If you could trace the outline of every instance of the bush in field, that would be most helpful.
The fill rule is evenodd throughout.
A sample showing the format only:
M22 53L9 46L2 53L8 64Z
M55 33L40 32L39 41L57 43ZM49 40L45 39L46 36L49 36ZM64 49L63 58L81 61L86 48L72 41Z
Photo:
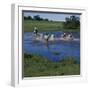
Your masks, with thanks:
M62 65L68 65L77 64L76 60L72 57L69 57L65 58L61 61Z
M24 54L24 58L31 58L33 56L30 54Z

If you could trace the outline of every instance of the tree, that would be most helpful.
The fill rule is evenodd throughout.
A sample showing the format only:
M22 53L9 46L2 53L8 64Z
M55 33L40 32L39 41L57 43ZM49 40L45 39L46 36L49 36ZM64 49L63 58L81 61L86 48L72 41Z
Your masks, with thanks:
M70 18L68 17L66 17L64 25L64 28L69 29L75 29L80 28L80 18L75 16L70 16Z
M32 18L35 20L39 20L37 21L43 20L42 17L41 19L39 15L37 15Z
M26 16L28 17L24 16L24 19L27 20L31 20L34 19L30 16Z
M29 18L27 19L32 20L32 17L30 16L27 17Z
M45 21L50 21L47 19L47 18L43 20Z

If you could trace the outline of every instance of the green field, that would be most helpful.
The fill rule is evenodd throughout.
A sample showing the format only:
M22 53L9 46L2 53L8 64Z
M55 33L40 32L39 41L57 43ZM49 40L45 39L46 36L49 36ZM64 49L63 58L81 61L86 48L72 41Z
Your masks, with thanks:
M63 26L63 22L49 21L43 21L29 20L24 20L23 24L24 28L24 32L32 32L35 26L36 27L37 27L39 32L43 32L43 31L47 32L50 31L48 32L57 31L79 31L79 29L64 29Z
M70 75L80 75L80 64L76 62L75 58L69 57L65 58L60 62L54 62L47 59L43 57L29 54L24 54L24 77L32 77L47 76L55 76Z

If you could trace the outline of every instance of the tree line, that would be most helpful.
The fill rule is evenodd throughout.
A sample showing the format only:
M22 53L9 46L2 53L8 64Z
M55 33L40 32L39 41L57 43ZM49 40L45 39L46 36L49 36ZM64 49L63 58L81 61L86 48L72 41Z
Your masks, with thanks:
M40 17L39 15L36 15L32 17L31 16L25 17L27 16L24 16L24 20L31 20L44 21L49 21L46 17L45 19Z
M64 22L63 23L63 28L68 29L79 29L80 27L80 18L73 15L69 17L66 17ZM24 20L31 20L44 21L51 21L49 19L45 18L45 19L40 17L39 15L36 15L32 17L31 16L25 17L27 16L24 16Z

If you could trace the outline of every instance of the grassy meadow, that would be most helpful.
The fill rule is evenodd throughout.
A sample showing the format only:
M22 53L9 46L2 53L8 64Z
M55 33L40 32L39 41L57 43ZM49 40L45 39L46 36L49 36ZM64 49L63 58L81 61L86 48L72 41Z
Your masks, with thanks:
M80 73L80 64L76 62L76 60L74 58L70 57L65 58L61 61L59 62L54 62L43 57L29 54L24 54L24 77L32 77L47 76L58 76L62 75L60 76L65 75L79 75Z
M24 28L24 32L33 32L34 27L37 27L39 32L47 32L60 31L68 31L66 32L71 31L73 32L74 31L79 31L79 29L64 29L63 27L63 23L65 22L53 21L44 21L30 20L24 20L24 24L23 22L24 26L23 24Z

